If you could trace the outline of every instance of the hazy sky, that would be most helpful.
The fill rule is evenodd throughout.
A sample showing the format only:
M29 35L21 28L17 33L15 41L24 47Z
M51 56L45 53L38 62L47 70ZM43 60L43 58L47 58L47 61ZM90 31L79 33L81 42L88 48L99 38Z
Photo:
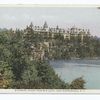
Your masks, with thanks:
M47 20L48 26L52 27L56 27L56 25L57 25L62 28L68 28L72 26L75 26L81 28L85 28L90 29L91 33L91 34L96 35L100 37L100 9L98 9L95 7L64 7L18 7L0 7L0 28L23 28L30 24L30 22L33 22L34 25L37 25L42 26L45 20L46 22Z

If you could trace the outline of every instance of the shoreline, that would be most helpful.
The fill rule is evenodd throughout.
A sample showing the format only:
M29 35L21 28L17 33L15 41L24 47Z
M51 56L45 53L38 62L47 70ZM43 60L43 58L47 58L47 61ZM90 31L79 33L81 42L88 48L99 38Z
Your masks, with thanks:
M100 57L87 58L75 58L73 57L69 59L51 59L48 61L54 61L61 60L65 61L76 60L100 60Z

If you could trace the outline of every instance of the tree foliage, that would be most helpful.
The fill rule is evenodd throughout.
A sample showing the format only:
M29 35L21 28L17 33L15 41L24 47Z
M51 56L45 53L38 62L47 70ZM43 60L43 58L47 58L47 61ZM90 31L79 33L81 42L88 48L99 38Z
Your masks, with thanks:
M84 89L85 85L84 87L85 82L83 78L81 77L80 77L76 79L71 82L70 87L72 89Z
M0 78L1 78L0 83L2 83L0 88L15 88L34 89L70 89L84 89L84 86L85 82L83 78L79 78L74 80L71 84L66 83L60 79L53 69L46 60L47 58L48 60L55 59L65 59L63 60L71 59L71 57L86 58L91 57L89 58L96 57L100 57L100 40L98 37L90 36L86 35L82 42L80 35L76 37L72 36L71 35L71 39L66 38L60 33L54 33L54 34L50 32L49 33L43 32L35 32L32 27L32 23L29 27L28 25L27 28L23 30L16 29L16 30L11 29L9 30L0 31ZM41 59L43 53L44 54L43 57L42 61ZM51 36L54 35L53 37Z

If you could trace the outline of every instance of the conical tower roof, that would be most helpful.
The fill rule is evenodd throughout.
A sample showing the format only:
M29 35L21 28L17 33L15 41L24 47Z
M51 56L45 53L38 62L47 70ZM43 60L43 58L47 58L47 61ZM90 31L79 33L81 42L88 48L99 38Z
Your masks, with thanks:
M44 30L46 28L48 28L48 27L46 20L43 26Z

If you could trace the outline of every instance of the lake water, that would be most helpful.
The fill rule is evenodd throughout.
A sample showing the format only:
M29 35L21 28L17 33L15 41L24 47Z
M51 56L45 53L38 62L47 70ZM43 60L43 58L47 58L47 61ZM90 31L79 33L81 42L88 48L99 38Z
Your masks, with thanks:
M58 61L50 61L51 66L53 67L55 71L60 77L60 78L66 82L70 82L69 83L73 80L77 78L82 76L85 81L86 81L85 88L90 89L100 89L100 60L70 60L66 61L58 60L60 61L56 60Z

